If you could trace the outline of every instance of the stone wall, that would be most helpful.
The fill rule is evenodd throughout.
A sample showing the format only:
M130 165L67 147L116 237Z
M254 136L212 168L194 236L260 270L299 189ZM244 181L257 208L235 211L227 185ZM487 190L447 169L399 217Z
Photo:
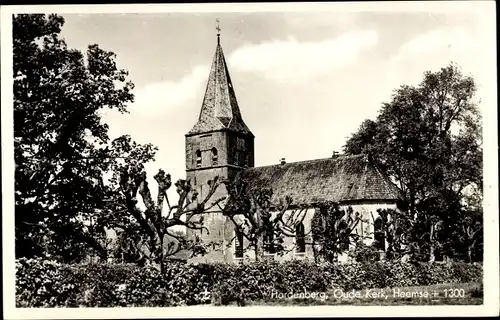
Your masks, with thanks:
M217 176L221 181L227 179L232 182L238 173L246 166L254 166L253 136L227 131L215 131L186 137L186 177L198 193L198 200L204 200L210 188L207 182ZM187 230L187 237L193 239L197 234L209 246L210 253L202 258L193 259L193 261L205 260L212 261L224 261L231 262L233 253L231 247L233 232L232 222L226 223L226 219L219 211L219 207L212 207L209 212L203 215L205 230ZM213 201L227 196L226 185L220 184L215 193L207 203L208 207ZM213 161L213 148L217 148L217 163ZM197 150L201 151L201 165L197 161Z
M354 214L356 212L360 213L363 220L368 220L369 223L360 222L355 229L354 232L363 237L365 245L371 245L373 241L374 226L373 225L374 221L379 215L377 211L379 209L392 209L396 210L397 208L395 201L352 201L348 203L341 206L341 208L346 208L350 206L353 210Z
M242 168L254 166L254 139L252 136L228 131L218 131L208 133L190 136L186 137L185 146L186 171L206 168L229 165ZM217 148L217 164L213 164L212 159L212 148ZM196 160L197 156L196 153L198 149L201 153L202 159L201 166L197 166Z
M248 248L248 242L244 238L244 248L247 248L244 253L244 258L235 258L235 235L233 223L219 212L208 215L206 221L206 226L210 229L210 234L206 234L201 238L212 243L209 247L210 253L202 257L194 259L191 261L220 262L234 263L244 261L251 261L255 259L254 249ZM341 208L347 209L350 205L354 213L358 212L370 223L359 223L354 232L364 236L364 243L370 246L373 242L373 219L378 217L377 209L397 209L396 203L388 201L359 201L342 205ZM314 260L314 253L312 245L306 244L306 249L304 253L297 252L295 237L285 237L284 243L285 251L283 254L264 254L264 259L281 261L290 260ZM306 243L312 242L311 224L316 208L310 208L305 211L303 220ZM347 253L339 257L340 262L347 260ZM292 210L289 210L284 216L291 215ZM220 244L213 245L214 241Z
M218 153L218 164L226 164L228 160L226 134L225 132L213 132L209 133L186 137L186 152L185 156L186 162L186 170L191 170L195 169L213 167L211 150L215 147ZM196 152L198 149L201 153L202 157L202 163L201 167L197 167L196 162Z

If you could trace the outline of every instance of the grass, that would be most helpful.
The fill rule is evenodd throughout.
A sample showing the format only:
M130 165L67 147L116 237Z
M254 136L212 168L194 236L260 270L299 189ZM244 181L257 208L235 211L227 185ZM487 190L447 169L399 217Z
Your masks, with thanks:
M344 305L361 306L365 305L374 306L415 305L479 305L483 304L483 296L481 284L476 281L471 283L443 284L425 286L390 288L353 291L346 291L343 295L341 290L331 289L319 298L274 298L247 303L254 306L297 306L338 305ZM463 289L463 296L455 297L445 296L445 290L447 294L454 289ZM402 296L394 293L409 293L411 297ZM411 296L411 293L417 293L416 296Z

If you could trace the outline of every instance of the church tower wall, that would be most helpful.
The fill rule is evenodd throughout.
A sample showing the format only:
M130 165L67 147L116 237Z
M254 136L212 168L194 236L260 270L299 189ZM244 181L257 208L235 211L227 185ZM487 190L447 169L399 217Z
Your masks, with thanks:
M217 176L221 180L233 181L237 174L246 167L254 165L253 142L254 137L229 132L221 131L195 135L186 137L186 168L187 178L191 183L192 187L197 190L199 200L205 199L209 190L208 181ZM208 247L209 253L202 257L202 261L218 261L229 262L233 261L233 254L232 241L234 237L234 229L230 220L223 216L217 206L210 209L208 213L204 215L204 227L208 230L187 230L188 237L193 238L196 234ZM206 205L210 206L211 202L227 196L227 191L225 185L221 184ZM217 158L214 157L214 147L217 151ZM192 259L196 261L201 259Z
M210 188L208 181L218 177L219 181L233 181L237 174L245 168L254 166L254 137L242 119L218 35L216 50L209 75L205 94L197 123L186 135L185 142L186 175L192 186L198 193L198 201L205 199ZM234 229L232 222L222 215L219 208L215 206L203 215L204 230L187 230L188 239L197 236L206 244L209 253L202 257L202 261L223 261L230 262L232 254L230 250ZM227 191L224 184L220 184L215 192L205 206L207 208L216 200L227 196ZM190 261L200 260L195 258Z

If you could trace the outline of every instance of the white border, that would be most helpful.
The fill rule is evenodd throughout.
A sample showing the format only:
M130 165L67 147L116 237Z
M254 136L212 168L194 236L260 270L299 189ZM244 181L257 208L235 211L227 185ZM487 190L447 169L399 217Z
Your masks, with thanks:
M453 5L448 1L403 1L395 2L391 1L341 2L310 2L302 3L298 2L238 3L208 3L186 4L181 3L173 4L132 4L110 5L34 5L4 6L4 10L11 13L15 12L32 13L96 13L155 13L178 12L196 13L205 12L322 12L326 11L341 12L443 12L469 12L474 11L482 13L495 9L491 1L473 0L474 1L453 1Z
M259 4L255 3L235 4L171 4L81 5L5 6L1 7L1 67L3 79L1 83L2 121L2 172L3 262L4 287L3 291L5 318L10 319L32 318L41 319L110 318L131 318L186 317L193 316L216 317L305 316L401 316L414 315L451 316L498 315L499 310L498 243L498 137L497 128L496 59L495 1L433 1L431 2L355 2L333 3L271 3ZM485 297L483 306L406 306L402 307L372 306L260 307L253 307L244 311L238 307L210 307L202 306L171 308L133 308L27 309L15 308L14 263L14 188L12 84L12 32L11 17L13 13L136 13L195 12L274 12L272 11L287 12L340 11L417 12L449 12L456 11L480 14L487 30L492 31L483 35L490 47L483 49L491 56L484 63L491 70L490 81L484 84L485 94L481 99L488 111L484 113L484 209L485 227L484 270L485 278L484 289Z

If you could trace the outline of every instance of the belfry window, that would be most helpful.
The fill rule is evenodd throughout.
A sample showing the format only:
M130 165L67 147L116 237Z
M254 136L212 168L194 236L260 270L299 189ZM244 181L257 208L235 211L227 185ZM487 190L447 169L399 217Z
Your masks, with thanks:
M212 153L212 165L217 165L218 163L218 153L216 148L215 147L211 149Z
M230 155L231 157L231 163L235 165L238 165L238 151L235 145L234 147L232 147Z
M201 152L202 151L198 150L196 152L196 167L201 167L202 161L202 157Z
M244 157L244 166L247 167L249 166L249 156L247 152L245 152Z
M306 251L305 244L305 232L303 223L302 222L296 225L296 251L299 253L303 253Z

